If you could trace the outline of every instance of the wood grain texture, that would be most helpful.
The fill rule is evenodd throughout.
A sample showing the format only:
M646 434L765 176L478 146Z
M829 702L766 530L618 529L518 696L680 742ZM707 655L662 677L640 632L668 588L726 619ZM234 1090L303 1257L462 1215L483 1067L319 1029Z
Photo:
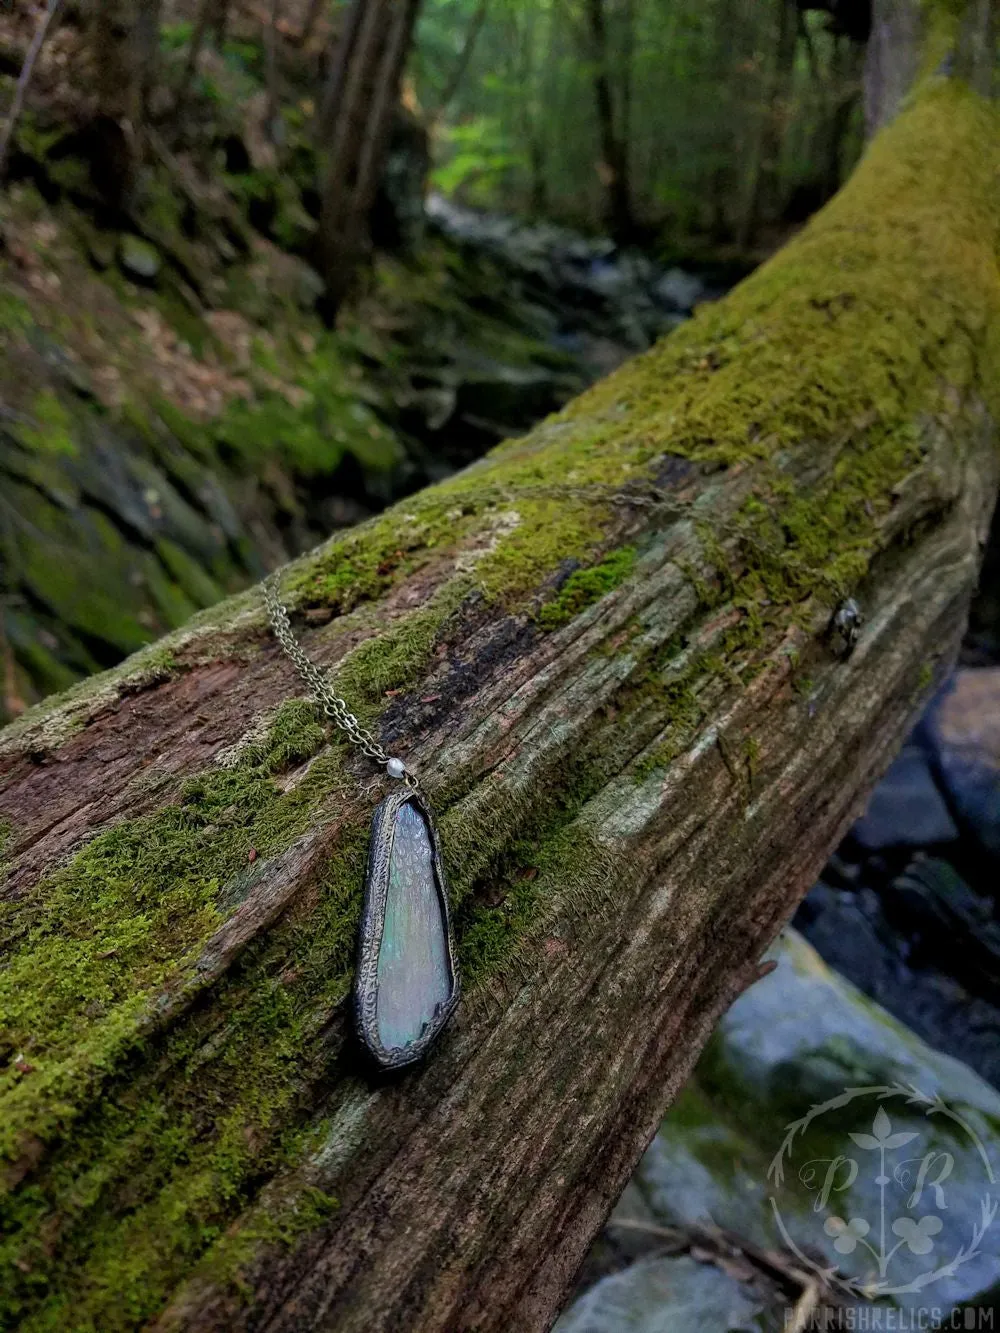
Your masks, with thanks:
M855 814L958 649L998 481L996 362L1000 316L993 114L961 90L934 88L879 139L853 183L790 247L733 294L527 437L298 562L284 581L304 645L419 775L434 807L452 892L464 1000L426 1065L387 1079L372 1076L353 1042L348 1007L373 774L318 726L266 625L257 589L220 606L120 668L26 714L0 737L0 1326L34 1330L538 1330L550 1325L579 1262L723 1008L756 977L761 956ZM867 617L856 652L843 658L826 633L838 597L851 590Z
M934 655L943 664L956 652L990 507L981 479L997 480L996 450L985 441L968 470L969 491L929 542L914 547L872 596L870 630L849 662L824 662L808 700L792 691L789 671L776 668L720 709L716 720L662 780L611 782L586 813L590 834L607 848L607 891L583 913L573 910L571 886L524 959L519 979L461 1011L452 1034L427 1069L383 1090L348 1076L331 1092L329 1139L307 1168L309 1181L334 1191L342 1204L337 1219L283 1256L268 1255L254 1274L249 1305L194 1283L163 1316L157 1328L530 1329L547 1327L583 1256L705 1041L717 1016L755 977L759 959L888 763L913 716L917 664ZM518 718L507 715L505 733L531 732L531 763L542 764L554 723L525 702L545 682L574 715L595 693L562 654L558 686L544 673L522 686ZM749 725L763 744L753 780L733 772L718 741ZM493 781L527 759L512 737ZM605 605L597 622L614 633L615 609ZM625 591L617 600L619 617L630 604Z

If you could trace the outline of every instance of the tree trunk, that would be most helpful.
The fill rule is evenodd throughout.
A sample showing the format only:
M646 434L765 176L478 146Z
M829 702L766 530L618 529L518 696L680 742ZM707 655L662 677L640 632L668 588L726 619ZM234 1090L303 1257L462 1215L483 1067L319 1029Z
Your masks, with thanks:
M541 15L535 10L526 7L520 15L513 10L509 16L510 26L503 41L510 62L506 75L519 87L518 116L521 138L527 158L528 178L528 212L531 217L544 220L548 210L548 183L545 129L541 111L542 97L539 88L540 79L552 52L551 21L543 30L540 25Z
M931 76L877 140L845 189L787 248L732 293L527 436L294 563L283 583L305 646L383 739L418 770L439 816L466 990L457 1017L421 1068L389 1080L370 1076L352 1040L347 1009L371 800L371 769L319 727L292 670L268 632L257 590L222 604L120 667L26 713L0 734L2 1209L0 1320L9 1326L248 1330L541 1330L549 1325L583 1255L721 1011L755 976L761 955L848 825L957 651L999 474L1000 288L996 249L998 141L995 110L952 78ZM867 625L847 658L826 634L833 607L848 592L860 599ZM934 42L950 30L948 10L928 9Z
M839 187L842 178L845 150L855 112L860 100L862 87L863 48L847 37L836 36L829 71L829 94L822 112L823 119L815 141L815 159L819 167L823 201L832 197Z
M229 0L211 0L209 7L207 27L213 38L217 49L222 50L228 34L229 10Z
M728 100L721 108L714 122L710 151L716 164L711 173L707 195L707 229L717 245L732 240L737 222L742 222L742 214L734 209L734 199L739 195L737 184L741 174L739 157L737 127L744 118L735 113L739 91L738 67L744 47L743 34L740 24L741 8L736 0L721 0L716 9L717 19L713 35L713 48L706 64L708 78L715 87L725 87Z
M92 0L88 14L96 80L99 114L118 122L126 121L137 130L144 118L159 69L162 0Z
M93 54L99 114L115 121L130 120L134 126L138 117L138 89L133 41L134 8L130 0L92 0L87 12Z
M281 5L279 0L272 0L271 10L268 21L263 27L267 97L266 131L270 139L274 142L280 106L278 57L279 29Z
M137 99L142 117L147 118L150 106L150 99L159 74L161 13L163 0L138 0L136 7L136 17L134 42L135 75L137 86Z
M628 143L616 128L610 74L610 57L603 0L587 0L586 11L593 65L593 85L601 149L600 174L606 197L606 224L612 237L620 242L627 242L634 237L635 227L631 208L628 163Z
M755 239L763 222L775 222L780 212L781 200L780 181L781 159L787 126L799 25L798 0L778 0L778 28L774 61L769 75L763 110L759 145L752 179L748 210L740 242L746 246Z
M336 308L347 294L355 267L368 242L368 222L384 167L402 74L412 37L420 0L355 0L347 18L322 109L320 127L322 146L328 148L322 189L319 233L320 255L330 304Z
M462 85L474 54L477 42L487 17L489 0L480 0L466 32L462 46L452 71L433 114L434 121L441 121Z
M300 31L295 39L296 45L305 46L310 40L321 15L326 7L327 0L310 0L308 8Z

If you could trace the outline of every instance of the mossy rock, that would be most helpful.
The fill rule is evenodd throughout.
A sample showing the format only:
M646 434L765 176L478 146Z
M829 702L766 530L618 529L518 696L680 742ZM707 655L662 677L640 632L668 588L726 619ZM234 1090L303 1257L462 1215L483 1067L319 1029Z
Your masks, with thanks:
M707 1217L762 1247L821 1252L845 1275L866 1279L874 1260L859 1240L877 1241L880 1206L878 1136L886 1141L887 1215L900 1226L888 1235L887 1250L900 1241L886 1271L887 1299L902 1307L925 1304L930 1296L943 1307L976 1300L1000 1282L1000 1260L988 1234L967 1260L946 1271L981 1223L981 1202L992 1186L984 1161L1000 1161L1000 1094L958 1061L931 1048L826 966L807 942L790 929L774 953L778 968L744 994L725 1015L703 1055L692 1080L671 1109L637 1170L633 1184L656 1225L696 1225ZM934 1245L914 1249L901 1241L923 1216L941 1223L924 1223ZM840 1243L843 1218L857 1219L858 1244ZM947 1161L951 1164L938 1191L929 1187ZM941 1268L939 1276L925 1288L923 1278Z
M162 267L162 256L155 246L136 236L126 233L119 240L117 252L119 263L124 273L133 280L145 285L154 285Z

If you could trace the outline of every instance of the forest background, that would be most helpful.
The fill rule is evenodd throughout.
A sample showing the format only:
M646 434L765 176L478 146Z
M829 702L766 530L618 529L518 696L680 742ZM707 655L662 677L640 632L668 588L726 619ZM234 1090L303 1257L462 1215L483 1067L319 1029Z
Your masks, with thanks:
M635 319L620 279L641 249L659 268L692 264L718 292L741 276L833 193L861 150L864 128L861 86L867 7L800 5L793 0L544 0L430 0L425 5L295 3L51 3L13 5L0 15L0 74L9 111L3 136L6 444L0 447L0 655L4 659L2 716L118 658L327 534L470 459L534 421L664 329L665 321ZM459 204L577 228L590 242L552 234L547 244L587 274L590 329L607 343L588 359L563 317L582 292L561 293L551 271L510 278L510 250L483 263L483 246L444 245L424 215L428 189ZM633 268L633 289L657 277Z

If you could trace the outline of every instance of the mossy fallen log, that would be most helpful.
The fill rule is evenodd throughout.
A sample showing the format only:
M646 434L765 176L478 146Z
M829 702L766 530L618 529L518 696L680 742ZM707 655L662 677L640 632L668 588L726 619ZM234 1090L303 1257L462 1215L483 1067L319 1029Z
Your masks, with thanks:
M0 1218L0 1324L27 1329L538 1329L548 1325L585 1250L724 1006L757 975L758 960L856 811L957 650L999 475L1000 296L996 112L979 94L932 70L838 198L785 250L729 296L525 437L295 563L283 582L307 649L421 777L440 816L466 994L455 1021L422 1068L391 1080L373 1080L357 1054L347 1008L371 799L371 772L322 727L267 629L258 590L228 601L111 671L33 709L0 734ZM854 654L839 654L826 633L835 605L850 593L867 618Z

